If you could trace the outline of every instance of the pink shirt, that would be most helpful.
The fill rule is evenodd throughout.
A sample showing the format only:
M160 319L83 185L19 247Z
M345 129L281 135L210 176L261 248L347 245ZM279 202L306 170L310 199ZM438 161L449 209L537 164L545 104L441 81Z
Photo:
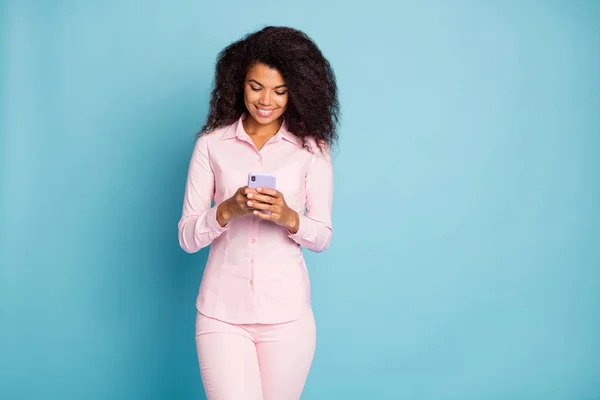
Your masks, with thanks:
M310 151L303 148L300 139L288 131L284 122L278 133L267 142L259 152L243 127L242 117L234 124L203 135L197 140L190 163L181 220L178 225L180 246L187 252L192 253L211 245L196 304L198 311L210 317L233 323L276 323L290 321L300 317L310 308L310 284L301 246L317 253L329 247L332 231L333 170L329 154L323 155L312 141ZM251 214L231 220L224 228L216 221L216 209L219 204L233 195L238 188L247 185L248 172L267 172L276 174L277 188L283 195L288 206L300 214L299 231L291 235L287 229L269 221L264 221Z

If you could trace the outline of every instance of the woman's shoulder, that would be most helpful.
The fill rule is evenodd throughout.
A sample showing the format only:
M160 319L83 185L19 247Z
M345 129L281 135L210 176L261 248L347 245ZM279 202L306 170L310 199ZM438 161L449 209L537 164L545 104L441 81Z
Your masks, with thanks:
M220 139L229 134L235 135L236 123L231 124L215 128L201 134L200 137L205 137L205 140L213 140Z
M305 140L305 150L309 152L313 158L317 158L318 159L322 158L328 160L326 161L331 161L331 146L325 142L319 141L312 137L307 137Z
M200 133L197 138L197 143L201 146L211 147L222 139L232 135L235 136L235 124L232 124L220 127L204 132Z

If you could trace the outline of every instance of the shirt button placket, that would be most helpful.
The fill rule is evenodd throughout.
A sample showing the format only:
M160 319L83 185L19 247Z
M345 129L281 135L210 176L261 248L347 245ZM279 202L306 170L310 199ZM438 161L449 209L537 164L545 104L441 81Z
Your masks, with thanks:
M255 268L255 259L254 257L255 253L256 241L258 230L258 220L253 220L252 227L250 231L249 243L250 249L250 257L249 261L250 265L250 273L249 284L252 285L254 284Z
M255 278L255 251L258 234L259 226L259 220L256 218L254 218L250 232L249 242L250 250L250 261L249 259L250 267L250 272L249 285L253 286ZM263 157L261 153L257 151L257 164L256 162L257 169L262 170L263 164Z

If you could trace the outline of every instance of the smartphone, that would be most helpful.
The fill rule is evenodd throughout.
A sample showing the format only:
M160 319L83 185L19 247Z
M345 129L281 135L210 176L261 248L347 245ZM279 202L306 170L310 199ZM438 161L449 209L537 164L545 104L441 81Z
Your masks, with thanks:
M270 173L256 172L250 172L248 175L248 188L263 188L276 189L276 176Z
M270 173L254 172L250 172L248 175L248 188L261 188L276 189L276 176ZM265 214L270 214L270 211L260 211Z

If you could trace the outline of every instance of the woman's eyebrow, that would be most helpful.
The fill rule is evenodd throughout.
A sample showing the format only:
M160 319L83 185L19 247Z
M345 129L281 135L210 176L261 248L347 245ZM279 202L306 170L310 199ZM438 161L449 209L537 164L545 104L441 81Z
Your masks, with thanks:
M256 84L262 87L264 87L264 85L254 79L251 79L248 81ZM287 85L285 84L281 84L283 85L276 86L275 89L283 88L287 88Z

